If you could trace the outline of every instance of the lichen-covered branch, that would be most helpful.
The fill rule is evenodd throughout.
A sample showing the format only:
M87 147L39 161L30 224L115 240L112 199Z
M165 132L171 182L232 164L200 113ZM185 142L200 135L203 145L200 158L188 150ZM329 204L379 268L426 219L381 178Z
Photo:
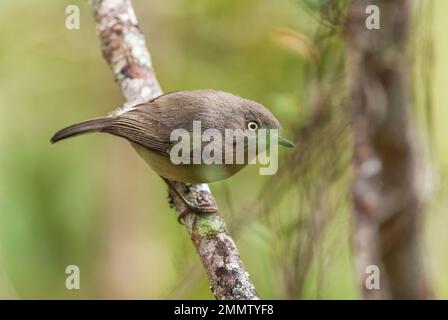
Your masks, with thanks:
M139 28L131 0L91 0L101 45L102 54L112 69L115 79L120 86L127 104L132 105L147 101L163 93L157 80L143 34ZM188 211L184 218L186 228L194 244L208 275L213 293L217 299L258 299L257 293L244 268L234 241L230 236L223 218L218 214L204 214L198 215ZM200 203L209 202L213 205L215 201L207 184L195 185L175 184L180 190L184 190L184 197L193 203ZM172 194L176 208L179 214L185 210L185 206L176 195Z
M350 98L353 112L354 166L353 198L354 220L353 243L356 262L363 296L368 299L388 298L401 299L421 299L430 297L431 293L425 272L421 248L422 207L423 201L420 183L420 174L418 145L411 120L408 83L410 69L406 52L409 36L411 13L411 0L375 0L353 0L349 8L347 25L348 57L347 61L350 83ZM370 289L365 286L368 265L375 265L381 269L380 290ZM380 29L367 29L365 22L367 17L366 8L373 3L380 8Z

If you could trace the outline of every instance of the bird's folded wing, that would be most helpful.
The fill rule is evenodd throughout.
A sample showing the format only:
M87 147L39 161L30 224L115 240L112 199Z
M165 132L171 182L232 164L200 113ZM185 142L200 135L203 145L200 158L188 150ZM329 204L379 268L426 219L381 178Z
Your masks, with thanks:
M117 117L117 118L104 128L101 131L125 138L131 142L138 144L162 155L168 156L170 146L169 133L163 125L156 119L152 119L144 112L138 109L135 109L127 112Z

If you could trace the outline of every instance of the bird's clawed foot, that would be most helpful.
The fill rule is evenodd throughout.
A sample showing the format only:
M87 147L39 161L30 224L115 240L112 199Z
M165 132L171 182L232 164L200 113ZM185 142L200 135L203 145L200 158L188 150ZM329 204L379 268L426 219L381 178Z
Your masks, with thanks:
M185 217L190 211L196 214L209 214L217 212L218 210L216 203L209 193L209 192L202 190L198 191L196 199L197 204L194 204L187 200L177 189L173 182L167 179L163 178L165 182L166 182L170 189L176 196L180 198L185 205L185 209L179 214L178 218L178 222L182 224Z

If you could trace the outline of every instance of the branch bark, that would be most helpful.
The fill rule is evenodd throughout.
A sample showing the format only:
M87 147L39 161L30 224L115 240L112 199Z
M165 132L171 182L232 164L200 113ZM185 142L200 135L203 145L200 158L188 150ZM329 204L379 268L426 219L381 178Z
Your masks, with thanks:
M349 71L354 143L354 179L352 189L354 216L353 246L362 294L367 299L422 299L431 297L431 290L425 273L421 248L421 233L422 193L419 187L418 148L410 115L410 104L408 100L408 58L406 53L411 15L411 0L376 1L353 0L349 8L347 26L348 55L347 64ZM368 289L365 284L367 265L377 265L381 271L381 290ZM366 9L372 3L380 8L380 29L368 30L365 24L367 16Z
M132 4L130 0L93 0L91 3L94 13L103 56L110 66L116 81L120 87L127 104L132 105L147 101L162 94L162 91L156 77L149 52L147 48L143 34L139 27ZM188 211L184 219L186 229L190 236L209 278L211 289L217 299L242 299L249 300L258 299L255 289L249 278L249 274L245 271L236 246L228 231L225 223L220 214L206 214L198 215ZM179 190L184 190L185 198L193 203L202 203L207 202L213 205L215 201L207 184L191 185L175 183ZM177 212L181 213L186 209L182 201L175 195L171 193Z

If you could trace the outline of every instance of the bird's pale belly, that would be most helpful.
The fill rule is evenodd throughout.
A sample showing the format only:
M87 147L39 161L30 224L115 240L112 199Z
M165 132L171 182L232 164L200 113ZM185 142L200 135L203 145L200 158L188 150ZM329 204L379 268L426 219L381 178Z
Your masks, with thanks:
M168 156L161 155L137 144L131 143L134 148L150 167L159 175L170 180L188 183L208 183L226 179L232 176L245 167L245 164L236 165L236 164L229 165L229 164L179 164L173 164Z

